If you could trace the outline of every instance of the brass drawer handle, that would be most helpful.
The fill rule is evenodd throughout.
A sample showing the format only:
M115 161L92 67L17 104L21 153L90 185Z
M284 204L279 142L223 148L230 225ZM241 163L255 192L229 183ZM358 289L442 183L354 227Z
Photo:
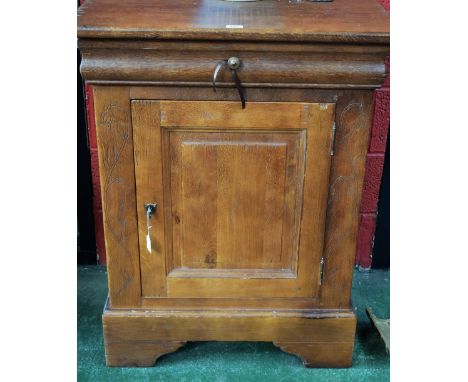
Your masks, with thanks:
M212 83L214 92L216 92L216 79L219 72L222 68L227 67L231 70L232 79L239 93L240 98L242 106L242 109L245 109L246 103L244 92L244 88L243 88L239 77L237 73L237 69L241 68L241 60L236 57L231 57L227 60L223 60L218 63L214 69L213 74Z

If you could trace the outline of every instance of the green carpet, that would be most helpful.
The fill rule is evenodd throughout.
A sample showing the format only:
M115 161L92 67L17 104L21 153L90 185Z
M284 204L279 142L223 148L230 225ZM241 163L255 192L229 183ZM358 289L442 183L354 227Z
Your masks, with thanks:
M78 267L78 381L179 381L218 381L316 381L389 381L389 357L386 353L384 344L364 311L366 307L371 306L378 317L389 318L389 271L355 272L352 291L353 303L357 310L358 324L352 368L346 369L306 369L299 358L281 351L270 343L250 342L190 342L175 353L169 354L160 358L154 368L107 368L105 364L101 320L101 314L107 293L106 268L98 266Z

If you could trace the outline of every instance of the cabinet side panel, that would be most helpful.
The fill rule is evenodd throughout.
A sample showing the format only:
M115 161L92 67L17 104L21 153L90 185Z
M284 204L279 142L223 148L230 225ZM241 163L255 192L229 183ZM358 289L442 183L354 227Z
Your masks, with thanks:
M371 124L372 106L372 92L350 92L344 93L339 99L336 112L336 121L337 125L334 155L330 175L323 271L323 279L321 291L321 306L328 308L349 308L353 269L356 247L357 233L359 222L359 210L361 199L369 134Z
M124 87L103 87L95 86L94 90L95 112L99 157L105 238L108 260L108 279L110 300L112 308L134 307L141 303L141 286L140 279L137 228L137 222L135 212L135 183L129 89Z

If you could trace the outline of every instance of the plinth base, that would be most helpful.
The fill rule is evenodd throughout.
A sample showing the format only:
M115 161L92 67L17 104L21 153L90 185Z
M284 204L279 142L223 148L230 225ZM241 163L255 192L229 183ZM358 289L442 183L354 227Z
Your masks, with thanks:
M188 341L255 341L272 342L284 351L299 356L306 367L334 367L339 368L351 366L356 325L356 317L352 310L331 311L327 310L258 310L226 309L204 310L113 310L106 307L103 314L103 321L106 361L107 366L136 366L145 367L152 366L160 356L177 350Z

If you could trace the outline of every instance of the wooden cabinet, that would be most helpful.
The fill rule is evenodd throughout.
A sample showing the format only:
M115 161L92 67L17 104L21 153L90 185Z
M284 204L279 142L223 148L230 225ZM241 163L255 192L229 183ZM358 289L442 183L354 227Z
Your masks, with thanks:
M350 301L350 294L360 201L372 108L372 89L378 87L385 77L384 59L388 49L388 17L372 0L356 0L291 4L287 1L248 3L233 3L215 0L197 2L178 0L170 2L145 0L121 2L95 0L80 7L78 30L83 76L93 84L108 265L109 297L103 316L106 361L109 366L151 366L160 355L176 350L187 341L271 341L284 350L299 355L307 366L334 367L351 366L356 320ZM234 71L224 64L218 67L216 93L211 85L214 68L231 57L238 57L241 65ZM239 92L246 98L245 109L240 105ZM236 89L235 74L241 79Z

